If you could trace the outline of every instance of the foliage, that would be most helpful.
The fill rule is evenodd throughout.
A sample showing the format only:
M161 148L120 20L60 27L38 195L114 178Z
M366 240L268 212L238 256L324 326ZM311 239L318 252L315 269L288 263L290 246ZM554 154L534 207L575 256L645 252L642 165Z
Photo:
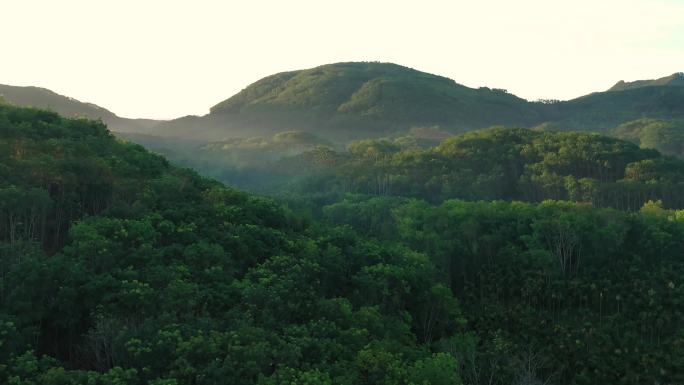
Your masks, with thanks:
M634 142L644 148L653 148L664 154L681 158L684 158L684 121L648 119L640 119L638 120L625 123L617 127L612 133L613 136Z
M527 384L664 383L684 380L680 367L683 352L684 292L681 287L684 270L684 223L680 212L662 209L660 202L650 202L637 214L566 202L548 201L538 204L515 202L468 202L452 200L433 206L423 201L353 197L323 208L325 222L350 225L388 244L402 244L429 256L460 303L467 320L465 332L446 335L437 341L436 346L456 359L461 365L460 375L468 384ZM379 223L371 227L357 221L352 213L363 212L363 216L372 216L372 208L377 208L375 218ZM386 206L392 207L388 216Z
M664 156L653 150L641 149L631 143L594 134L541 132L522 129L491 128L455 136L446 140L436 147L426 149L414 148L404 149L391 142L380 140L366 140L352 143L346 152L336 156L340 160L326 169L320 170L300 185L303 194L319 194L323 192L358 193L385 196L414 197L436 202L455 198L470 200L493 200L497 199L539 202L548 199L588 202L598 207L611 207L628 210L638 210L647 200L662 200L665 206L671 208L684 208L684 162ZM315 170L299 165L307 157L303 156L281 162L283 170Z
M236 95L218 104L211 109L212 115L230 115L231 119L266 124L278 118L280 130L294 124L306 130L344 129L349 132L338 132L336 136L349 138L362 132L371 130L376 132L405 130L415 126L429 126L434 125L453 128L477 128L504 122L508 123L523 124L534 121L537 115L535 110L524 100L503 92L486 88L473 89L457 84L453 80L389 63L336 63L306 70L282 73L270 76L251 85Z
M183 384L324 383L361 384L371 375L399 384L433 381L458 384L457 365L448 357L435 354L430 343L460 329L460 305L438 279L438 273L428 257L402 246L388 247L362 237L350 229L313 226L268 199L247 195L168 164L165 160L136 146L118 141L98 122L66 119L47 111L0 106L0 193L2 197L0 245L0 384ZM446 367L450 382L440 379L437 369Z
M296 166L316 170L317 177L290 189L286 207L266 198L245 194L171 165L161 157L114 138L100 122L63 118L51 112L1 105L0 118L0 384L154 384L394 384L398 385L595 384L675 383L684 381L684 210L677 211L682 162L626 142L596 135L495 128L450 138L436 148L404 147L394 140L371 140L354 143L343 154L321 146L282 163L283 170ZM272 141L290 143L308 138L287 134Z
M415 127L434 127L443 132L456 133L497 125L521 127L552 127L556 129L608 133L618 125L641 118L676 120L684 119L684 90L681 73L654 80L618 83L607 92L597 92L567 101L544 100L532 102L517 97L501 89L469 88L446 78L390 63L366 62L349 62L323 65L310 69L280 73L265 77L211 108L211 113L204 116L187 116L168 121L121 118L103 108L35 87L17 87L0 85L0 93L12 104L53 109L63 115L102 119L115 131L134 135L145 142L178 139L185 141L201 140L211 142L237 138L266 137L288 130L311 132L338 145L354 140L400 135Z

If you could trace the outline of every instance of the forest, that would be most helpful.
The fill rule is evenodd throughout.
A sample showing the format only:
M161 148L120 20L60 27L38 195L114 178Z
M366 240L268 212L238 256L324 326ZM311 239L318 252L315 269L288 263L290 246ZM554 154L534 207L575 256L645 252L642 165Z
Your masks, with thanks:
M116 136L140 144L174 163L243 190L270 195L309 192L299 184L302 179L319 190L420 197L435 202L447 199L517 199L539 201L546 199L568 199L634 211L649 200L662 200L666 207L680 207L677 177L652 178L678 166L669 157L684 159L684 93L682 72L652 80L620 81L608 89L565 101L549 99L527 100L499 88L465 86L449 78L392 63L380 62L342 62L268 75L212 106L205 115L189 115L169 120L133 119L121 117L105 108L41 88L0 85L0 96L13 105L46 108L67 117L101 119ZM635 152L624 143L579 133L603 135L632 143L645 150L657 150L660 154L639 152L644 161L630 157L628 170L608 146L625 147L614 151ZM505 151L516 163L496 165L472 151ZM519 143L506 142L507 138L496 139L495 128L528 129L539 134L517 132ZM554 164L552 151L565 150L585 166L570 158L557 160L590 169L582 170ZM470 147L456 154L446 148L433 149L449 138L449 146ZM365 145L382 154L366 156L359 153ZM572 148L576 137L587 148ZM490 126L491 133L471 134ZM592 159L594 151L601 152L603 158ZM327 172L329 183L319 177ZM370 181L385 176L385 182ZM483 167L468 165L482 161ZM429 168L430 161L440 168ZM495 154L504 163L508 159Z
M684 209L684 163L679 152L661 153L650 146L641 148L636 142L649 145L662 133L667 138L678 135L680 126L661 121L641 120L620 127L620 133L632 140L627 141L589 133L543 131L495 127L441 138L438 130L423 129L395 138L357 140L344 147L327 143L309 133L287 132L276 135L276 139L258 138L236 139L206 145L192 157L187 153L183 156L166 149L159 150L180 162L233 186L281 197L326 197L335 200L348 193L384 196L417 198L436 203L451 199L480 200L517 200L529 202L541 202L548 199L587 202L597 207L610 207L631 211L639 210L647 201L661 201L665 208ZM671 150L679 149L676 140L663 140Z
M290 181L271 197L240 192L114 136L102 122L62 117L52 111L0 104L0 382L14 385L113 384L374 384L399 385L660 384L684 382L684 258L683 161L627 141L591 134L493 128L455 136L434 147L404 139L358 141L343 149L329 147L314 137L290 133L259 141L228 141L219 148L290 148L293 142L308 142L303 152L268 164Z

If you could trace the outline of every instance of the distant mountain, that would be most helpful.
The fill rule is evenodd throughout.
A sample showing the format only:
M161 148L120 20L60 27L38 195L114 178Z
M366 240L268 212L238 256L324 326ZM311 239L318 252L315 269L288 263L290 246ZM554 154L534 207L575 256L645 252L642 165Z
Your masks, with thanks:
M367 62L349 62L323 65L315 68L280 73L265 77L211 108L209 114L202 116L187 116L169 121L160 121L122 118L103 108L60 95L48 90L34 87L0 86L0 95L14 104L47 108L68 116L83 116L102 119L114 132L144 135L144 142L150 147L183 147L183 140L206 142L221 141L236 138L267 138L284 131L310 132L323 139L340 144L359 139L406 136L412 130L430 128L447 135L498 125L513 127L537 127L549 130L571 130L609 133L621 124L645 118L672 120L684 120L684 87L674 87L684 84L684 75L679 73L656 80L618 83L610 91L594 93L568 101L531 102L499 89L466 87L450 79L391 63ZM155 144L156 136L178 140L171 146L164 139Z
M58 94L48 89L37 87L25 87L5 85L0 85L0 97L10 103L18 106L33 107L48 109L68 117L86 117L92 119L100 119L107 124L112 131L121 132L144 132L148 131L160 122L148 119L129 119L120 117L106 109L91 103L82 102L76 99Z
M456 133L496 125L530 127L542 125L560 130L572 130L606 132L625 122L643 118L679 119L684 117L684 87L670 87L683 81L682 75L678 74L646 83L623 83L624 92L598 92L568 101L542 102L530 102L501 90L483 87L476 89L461 85L450 79L390 63L359 62L329 64L310 69L280 73L266 77L252 84L237 94L212 107L210 114L201 117L189 116L160 125L158 135L182 137L188 135L208 140L219 140L231 137L267 136L283 130L309 131L327 139L346 140L404 134L414 127L437 127L445 132Z
M657 79L649 80L639 80L631 82L626 82L621 80L607 91L622 91L630 89L653 86L684 86L684 72L679 72L668 76Z
M203 117L185 117L165 125L170 135L180 135L190 125L192 134L214 138L231 134L243 136L267 135L284 130L312 131L322 136L343 139L379 136L394 132L406 131L413 127L438 126L451 131L462 131L499 124L528 126L542 119L535 105L502 90L486 88L473 89L459 84L450 79L390 63L360 62L331 64L305 70L286 72L269 76L254 83L235 95L211 108L211 113Z
M645 87L628 89L620 92L599 92L567 101L546 105L544 110L545 120L552 129L567 131L585 131L607 133L618 125L631 121L644 118L663 119L684 119L684 87L658 86Z

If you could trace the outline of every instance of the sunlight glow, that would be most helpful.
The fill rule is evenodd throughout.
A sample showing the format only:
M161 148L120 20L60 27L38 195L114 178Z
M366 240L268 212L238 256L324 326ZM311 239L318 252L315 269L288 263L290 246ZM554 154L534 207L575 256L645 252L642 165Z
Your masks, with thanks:
M206 114L211 106L227 98L254 81L273 73L342 61L388 61L448 77L468 86L503 88L523 98L567 99L606 89L618 81L662 77L684 69L684 1L617 0L587 1L404 1L216 1L206 0L184 1L3 0L0 21L4 37L0 67L0 84L41 86L101 106L125 117L172 118L189 114Z

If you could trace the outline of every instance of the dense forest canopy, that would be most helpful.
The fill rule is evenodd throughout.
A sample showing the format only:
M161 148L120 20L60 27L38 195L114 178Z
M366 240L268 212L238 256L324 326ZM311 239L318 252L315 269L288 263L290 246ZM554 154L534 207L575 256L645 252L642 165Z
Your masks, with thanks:
M650 200L661 200L666 208L684 208L684 161L663 155L654 150L639 148L636 144L595 134L560 132L541 132L524 129L490 128L451 137L435 147L424 148L389 140L367 140L354 142L344 151L317 149L273 163L268 167L287 175L300 176L297 182L278 189L307 195L357 193L381 196L413 197L435 202L456 198L470 200L514 200L538 202L548 199L588 202L597 207L611 207L634 211Z
M261 81L213 109L207 117L188 117L181 124L209 120L218 127L230 116L245 120L285 118L282 129L214 140L157 137L138 132L126 136L220 180L272 194L273 198L247 194L172 164L163 157L113 135L101 121L63 117L50 111L12 106L0 100L0 383L23 385L99 384L104 385L256 384L521 385L666 384L684 382L684 164L681 142L682 87L649 85L591 95L569 102L529 103L503 91L462 87L450 80L386 63L346 63L275 75ZM472 128L495 123L477 116L477 107L496 105L518 120L531 107L544 124L533 129L496 127L455 134L438 119L472 123ZM419 120L422 124L353 141L333 140L303 122L354 123L361 131ZM442 100L463 103L471 117L453 109ZM606 131L615 138L585 131ZM586 132L562 132L574 126Z
M330 223L351 225L364 233L392 243L400 243L429 254L460 303L473 339L461 361L464 365L462 375L466 383L480 384L489 383L478 370L478 362L496 370L510 364L509 357L521 357L535 373L524 373L522 379L506 369L496 374L494 383L510 384L549 383L587 384L604 383L649 383L659 376L672 382L680 376L682 345L682 303L674 297L683 273L681 236L664 228L682 230L682 212L665 211L657 204L649 203L636 215L587 205L549 201L540 204L448 201L436 206L421 201L378 197L351 196L342 201L323 207L321 217ZM463 340L444 342L463 355Z
M0 106L0 203L0 255L2 262L0 289L0 383L23 384L190 384L368 383L372 382L461 384L455 356L431 347L431 343L461 330L465 322L457 302L427 256L400 245L387 246L360 236L350 228L330 229L313 225L266 199L249 196L198 176L193 172L171 167L165 160L137 146L117 141L99 122L66 119L47 111Z
M662 200L667 207L680 208L684 202L680 199L683 179L680 132L682 126L676 121L642 119L624 124L613 130L613 135L625 139L619 140L595 134L496 127L453 136L434 127L416 128L401 136L355 141L345 146L326 141L306 132L284 132L271 137L236 138L219 142L197 143L188 147L178 142L150 142L137 136L133 139L169 157L175 161L234 186L254 191L275 194L291 191L299 193L353 192L382 195L419 197L433 201L455 198L466 199L497 199L535 201L546 199L566 199L636 211L648 200Z
M174 163L191 168L233 186L259 193L289 190L297 178L321 168L309 162L293 163L290 157L313 158L320 156L344 157L344 148L357 141L386 139L398 145L402 150L434 147L449 137L492 126L519 127L548 132L572 131L598 133L630 141L645 149L655 149L666 155L684 158L684 88L681 84L681 73L659 79L620 83L606 92L598 92L567 101L551 100L527 101L499 89L465 87L450 79L390 63L370 62L350 62L332 64L267 76L211 108L209 114L202 116L187 116L169 121L121 118L102 108L35 87L0 86L0 94L15 105L47 107L67 116L85 117L102 120L118 135L163 155ZM638 191L631 185L626 188L631 192L620 201L607 203L592 186L573 187L581 178L588 182L596 178L568 174L564 171L548 174L528 183L534 185L543 180L545 187L529 187L545 190L523 194L520 186L508 186L506 192L488 192L481 199L491 198L537 200L546 198L579 200L634 210L650 199L662 199L667 207L680 207L668 194L678 194L677 186L664 186L663 181ZM432 181L429 189L439 189L450 184L453 191L409 192L395 190L403 195L416 196L433 195L427 199L471 198L480 192L466 191L472 187L455 187L453 178L433 169L445 179ZM483 177L475 183L481 185L501 183L496 176L474 170L473 174ZM576 178L563 187L559 176ZM352 191L371 192L367 189L351 186ZM467 182L463 176L457 176L458 183ZM655 164L647 167L658 170L662 165ZM601 180L601 189L611 189ZM415 180L408 175L408 184ZM278 136L289 141L277 141Z
M645 118L622 124L614 129L611 134L616 137L631 141L639 145L643 148L653 148L664 154L681 158L684 158L684 120L674 120L652 119Z

